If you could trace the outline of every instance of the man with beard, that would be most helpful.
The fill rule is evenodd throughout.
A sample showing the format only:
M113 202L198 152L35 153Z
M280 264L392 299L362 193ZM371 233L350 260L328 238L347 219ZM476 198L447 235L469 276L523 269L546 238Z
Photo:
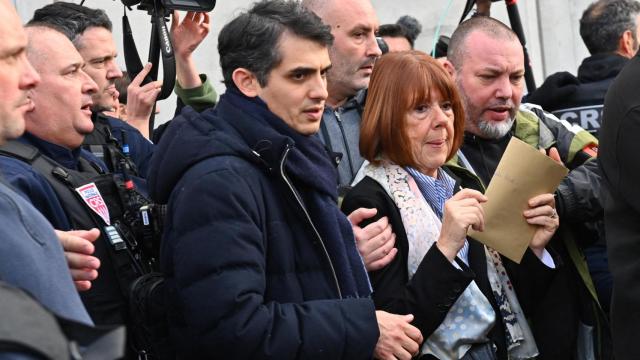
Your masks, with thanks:
M451 163L465 168L476 175L485 185L489 183L510 139L516 137L537 148L547 150L552 157L561 159L572 171L560 187L556 194L558 212L563 221L586 211L601 212L597 194L599 185L597 173L592 170L598 163L590 158L595 155L597 140L587 132L580 128L561 121L537 108L520 105L524 84L524 56L522 47L515 33L501 22L486 16L479 16L463 22L452 35L445 67L452 73L462 97L465 111L465 139L461 150ZM555 237L550 244L565 263L574 262L573 266L560 267L548 296L543 300L548 303L545 313L535 315L532 319L534 335L543 359L571 358L576 349L580 321L594 327L597 322L594 318L603 314L592 312L592 303L598 304L592 282L582 255L569 231L561 226L560 235ZM584 203L591 203L575 214L570 214Z

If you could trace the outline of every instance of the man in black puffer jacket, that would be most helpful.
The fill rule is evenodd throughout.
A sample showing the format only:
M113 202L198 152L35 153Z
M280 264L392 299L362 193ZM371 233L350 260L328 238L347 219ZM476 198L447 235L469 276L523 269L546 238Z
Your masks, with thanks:
M541 105L545 110L550 111L559 118L580 126L598 138L601 125L603 105L608 88L621 70L636 53L639 47L638 18L640 14L640 3L628 0L598 0L590 5L584 12L580 22L580 34L591 55L584 59L578 70L578 78L567 72L559 72L548 77L541 87L527 97L524 101ZM608 312L612 294L612 278L609 270L603 221L600 209L597 221L582 226L581 237L588 240L583 243L585 256L603 309ZM576 213L576 218L591 219L583 214ZM594 208L588 205L582 209Z
M369 359L373 356L408 359L417 352L423 336L410 323L412 315L395 315L375 310L364 264L357 251L352 226L337 207L336 170L327 151L314 135L318 130L327 96L326 72L330 66L328 47L333 39L329 29L319 18L293 1L271 0L258 3L226 25L220 33L218 44L223 74L227 90L216 107L199 114L187 107L168 129L154 153L150 173L150 193L159 203L169 203L161 252L161 263L168 291L170 337L179 358L267 359Z

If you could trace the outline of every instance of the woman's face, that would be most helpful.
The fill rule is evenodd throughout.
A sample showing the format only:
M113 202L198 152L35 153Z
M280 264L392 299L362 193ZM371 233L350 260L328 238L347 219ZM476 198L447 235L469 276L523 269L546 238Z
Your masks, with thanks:
M453 125L454 121L454 115L452 105L449 100L444 100L438 91L431 90L431 98L429 102L418 104L414 109L410 109L406 114L407 128L408 135L417 161L419 165L418 170L429 176L436 177L438 168L444 164L451 149L454 133Z

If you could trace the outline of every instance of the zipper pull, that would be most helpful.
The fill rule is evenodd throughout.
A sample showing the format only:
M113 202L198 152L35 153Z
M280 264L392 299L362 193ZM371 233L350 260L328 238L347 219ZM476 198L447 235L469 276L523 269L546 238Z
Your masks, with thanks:
M341 122L341 118L340 111L341 113L341 108L336 108L334 111L334 115L335 115L338 122Z

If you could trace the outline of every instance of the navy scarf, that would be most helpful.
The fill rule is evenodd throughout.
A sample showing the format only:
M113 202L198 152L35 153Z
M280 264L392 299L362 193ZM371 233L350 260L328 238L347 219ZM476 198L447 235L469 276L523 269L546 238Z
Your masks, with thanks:
M279 135L291 138L295 144L288 156L285 166L286 172L295 185L304 202L312 220L326 247L334 267L343 297L368 297L371 293L371 288L364 264L357 250L351 225L346 217L342 214L337 206L337 171L331 160L327 151L319 140L314 136L306 136L297 132L269 110L265 103L260 98L248 98L236 90L228 90L224 96L231 104L262 120Z

